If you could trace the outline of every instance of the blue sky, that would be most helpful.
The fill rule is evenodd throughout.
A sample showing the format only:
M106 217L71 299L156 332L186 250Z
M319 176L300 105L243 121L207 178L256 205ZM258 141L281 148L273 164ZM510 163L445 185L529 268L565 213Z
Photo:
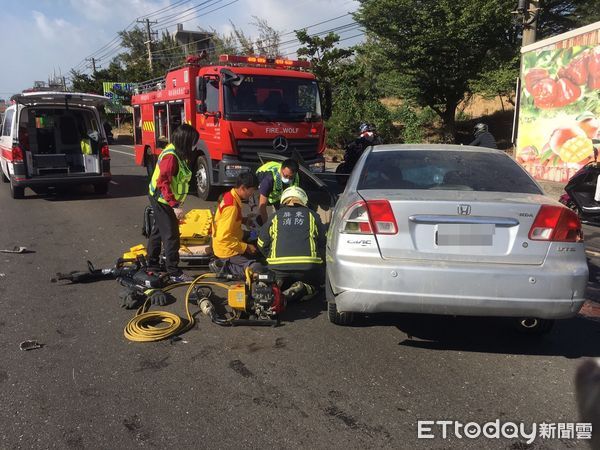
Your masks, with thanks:
M4 57L3 67L0 73L0 98L8 98L13 94L32 86L35 80L47 81L49 76L55 73L67 76L73 67L84 67L82 61L99 50L114 39L118 31L125 28L138 17L171 7L149 18L160 22L154 27L160 29L167 25L169 31L174 31L176 20L185 20L184 29L213 28L222 33L231 31L230 20L249 35L256 35L256 29L250 24L255 16L266 19L272 27L284 33L344 15L355 10L359 3L355 0L3 0L1 20L3 33L0 39L0 48ZM313 33L349 24L353 21L349 15L309 29ZM358 42L360 31L351 27L340 31L341 38L351 38L340 43L345 46ZM106 65L118 51L117 45L111 45L96 56L105 56L98 66ZM285 49L290 57L294 56L295 46L287 44ZM290 40L294 35L282 37L282 41Z

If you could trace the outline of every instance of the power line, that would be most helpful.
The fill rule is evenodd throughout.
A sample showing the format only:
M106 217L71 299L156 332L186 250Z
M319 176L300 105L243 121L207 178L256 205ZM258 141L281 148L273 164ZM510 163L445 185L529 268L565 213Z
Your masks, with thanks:
M203 6L212 2L214 2L217 0L206 0L193 7L187 9L174 14L169 15L161 18L162 21L166 22L176 17L184 17L193 13L189 11L192 11L202 9Z
M138 17L137 19L143 19L151 17L161 12L163 12L176 8L180 5L184 3L188 3L192 0L180 0L175 2L168 6L162 8L153 12Z
M188 22L197 18L205 16L211 13L219 10L239 1L240 0L234 0L230 2L206 12L205 13L197 14L187 19L183 20L182 19L189 14L182 16L178 17L177 20L172 21L168 23L158 30L157 31L167 30L171 26L179 23L183 23ZM203 10L213 6L218 3L219 3L225 0L216 0L211 4L198 10Z

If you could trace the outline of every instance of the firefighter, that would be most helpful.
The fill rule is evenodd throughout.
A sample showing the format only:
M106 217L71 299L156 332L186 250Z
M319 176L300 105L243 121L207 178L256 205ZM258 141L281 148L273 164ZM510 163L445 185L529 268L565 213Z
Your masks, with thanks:
M298 162L292 159L288 159L280 163L272 161L264 164L257 169L257 174L260 180L259 189L259 212L261 220L261 224L266 222L268 217L267 210L267 206L271 205L278 209L281 196L285 188L299 185L299 167Z
M249 267L254 271L262 270L262 265L256 261L257 249L255 245L243 241L244 234L242 226L246 221L242 213L242 201L246 201L256 193L258 185L258 180L255 174L251 172L244 172L239 175L236 181L236 186L223 195L214 218L212 234L212 241L213 253L220 263L213 267L225 265L227 271L238 277L243 276L245 269Z
M161 242L164 249L166 264L166 270L173 282L193 281L193 277L183 274L182 270L178 267L180 242L179 223L185 216L182 207L187 195L192 174L189 165L192 160L192 153L198 142L199 134L192 126L185 124L173 131L172 141L160 154L149 185L149 191L150 203L154 212L155 224L149 237L147 246L149 265L153 267L160 267Z
M308 198L306 192L301 187L293 186L288 188L282 193L280 209L264 224L259 233L258 246L260 250L267 259L269 269L274 271L287 301L311 298L324 282L324 251L326 239L323 225L318 215L307 207Z

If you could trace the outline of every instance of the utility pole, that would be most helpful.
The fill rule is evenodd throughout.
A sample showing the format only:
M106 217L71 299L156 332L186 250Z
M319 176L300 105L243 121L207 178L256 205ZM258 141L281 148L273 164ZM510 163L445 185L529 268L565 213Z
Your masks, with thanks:
M537 21L541 9L540 4L540 0L519 0L518 3L517 10L512 13L522 20L523 29L522 34L522 46L526 46L535 42L536 41Z
M152 34L150 26L152 24L157 24L157 21L150 21L149 19L141 20L138 19L137 22L140 23L145 23L146 25L147 41L144 43L147 45L148 57L150 71L152 71L153 67L152 52Z
M91 62L92 66L93 74L96 74L97 70L96 63L97 60L93 57L89 58L86 58L86 62L87 61Z

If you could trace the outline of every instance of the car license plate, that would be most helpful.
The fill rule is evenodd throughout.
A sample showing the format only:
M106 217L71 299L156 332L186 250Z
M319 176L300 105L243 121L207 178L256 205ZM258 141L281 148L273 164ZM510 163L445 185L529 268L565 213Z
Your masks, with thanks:
M495 233L495 224L437 224L435 234L435 244L438 246L493 246L493 237Z

